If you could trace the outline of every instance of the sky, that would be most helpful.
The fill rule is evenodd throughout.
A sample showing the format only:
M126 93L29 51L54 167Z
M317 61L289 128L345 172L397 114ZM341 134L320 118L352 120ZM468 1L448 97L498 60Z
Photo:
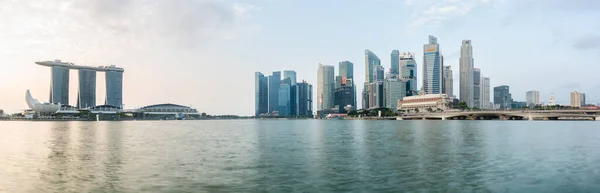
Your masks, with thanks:
M417 54L419 86L421 88L423 46L431 35L437 36L446 64L453 66L454 94L458 94L459 57L461 40L472 39L475 67L481 69L483 76L490 77L492 86L509 85L513 98L524 102L526 90L539 90L542 102L547 103L551 94L555 95L558 104L568 104L570 93L575 90L586 93L588 103L600 103L600 10L600 1L594 0L318 0L51 0L0 0L0 109L10 112L18 112L27 108L24 97L27 88L42 102L49 99L50 69L33 62L59 59L81 65L116 65L124 68L124 108L136 108L157 103L172 103L190 106L208 114L227 114L250 115L254 114L254 72L259 71L267 75L274 71L295 70L299 79L313 84L316 95L317 63L335 65L337 74L337 62L348 60L354 63L354 75L357 85L362 85L364 80L364 50L369 49L380 57L385 68L390 68L390 55L393 49ZM103 104L105 99L104 73L98 73L97 104ZM76 105L77 87L77 71L71 70L70 103Z

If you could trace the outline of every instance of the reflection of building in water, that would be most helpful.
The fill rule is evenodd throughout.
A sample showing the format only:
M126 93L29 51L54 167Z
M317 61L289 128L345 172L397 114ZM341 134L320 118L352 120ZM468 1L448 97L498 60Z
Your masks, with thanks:
M428 94L424 95L412 96L404 97L402 101L398 101L398 110L413 111L411 110L417 109L421 112L425 111L430 108L435 111L440 109L443 110L447 110L448 108L447 104L450 100L446 94Z

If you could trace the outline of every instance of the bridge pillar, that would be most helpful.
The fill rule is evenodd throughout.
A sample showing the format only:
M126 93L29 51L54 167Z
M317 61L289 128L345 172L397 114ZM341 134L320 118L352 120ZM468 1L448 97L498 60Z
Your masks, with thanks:
M446 118L447 117L443 116L442 115L441 120L446 120Z
M600 121L600 116L596 117L595 118L596 121Z
M425 116L424 118L423 116L422 120L426 120Z
M403 118L401 117L397 117L396 120L403 120Z
M531 114L528 115L528 120L531 121L533 121L533 118Z

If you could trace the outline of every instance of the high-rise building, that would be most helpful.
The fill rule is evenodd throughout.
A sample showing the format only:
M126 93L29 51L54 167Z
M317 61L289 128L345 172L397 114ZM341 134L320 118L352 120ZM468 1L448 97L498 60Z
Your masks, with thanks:
M452 97L453 95L453 75L452 71L451 66L443 66L443 86L442 93L448 95L446 96Z
M374 76L373 76L375 72L372 70L374 70L376 66L380 66L381 65L381 61L378 57L378 56L374 54L374 53L367 49L366 51L365 49L365 84L370 83L374 81Z
M341 79L340 82L340 86L352 87L352 97L353 101L351 105L355 108L356 108L356 88L354 84L353 73L353 63L352 63L348 61L341 61L343 62L339 62L339 72L338 72Z
M286 83L291 79L287 78L283 80L288 80L287 82L283 81L280 83L278 97L278 112L280 116L291 116L291 94L290 96L291 91L291 87L289 83Z
M269 111L268 106L269 98L268 89L269 85L268 81L268 77L265 77L262 73L258 72L255 72L255 116L259 116L263 114L267 114Z
M369 107L367 108L372 109L381 108L385 107L385 98L384 81L377 81L373 82L368 85L369 91L369 95L368 93L369 99Z
M339 62L339 76L344 77L346 77L347 81L349 79L353 79L353 63L348 61L341 61L343 62Z
M585 93L581 93L581 97L580 98L581 102L581 106L583 107L586 106L586 94Z
M309 117L313 115L312 110L312 104L313 106L312 99L312 85L309 84L305 81L304 81L300 83L297 83L297 89L299 105L298 106L298 116L305 117Z
M500 109L510 109L512 105L512 96L509 90L509 86L504 85L500 86L494 87L494 104L499 106Z
M549 101L549 105L551 106L555 106L556 105L555 101L555 97L554 94L551 94Z
M407 52L400 54L400 76L401 78L406 80L406 92L407 96L414 96L418 94L417 91L417 64L414 58L414 54Z
M279 100L279 89L281 81L281 72L278 71L274 71L268 78L269 84L268 93L269 91L269 109L269 114L271 114L276 111L278 111L279 103L278 98Z
M97 106L96 105L96 71L87 69L80 69L79 72L79 87L78 96L77 107L81 109L93 107Z
M429 44L425 44L424 47L423 72L423 90L425 94L440 94L442 91L442 61L438 42L436 37L429 35Z
M105 73L106 77L106 105L114 106L115 107L122 108L123 106L123 98L122 100L123 92L123 72L119 71L108 71Z
M335 85L334 74L334 67L330 65L319 64L317 77L318 81L317 96L318 97L317 110L326 110L330 109L334 107L334 89Z
M344 108L344 107L349 106L355 107L353 105L354 101L354 97L353 88L350 86L343 86L335 89L334 104L339 112L342 113L346 112Z
M482 87L481 85L482 91L481 99L482 103L482 109L493 109L493 105L490 101L490 78L488 77L482 77Z
M481 97L481 73L480 69L476 68L474 69L473 70L473 103L472 107L480 108L481 109L482 108Z
M391 67L391 74L398 75L400 74L400 54L399 50L393 50L391 54L391 59L390 63Z
M581 103L582 101L581 99L582 93L581 93L577 91L573 91L572 93L571 91L570 100L570 106L573 107L581 107Z
M466 102L468 106L474 106L474 67L473 50L471 40L463 40L462 42L460 59L459 61L460 67L459 72L460 70L460 75L459 79L460 83L459 88L460 86L460 95L459 97L461 102Z
M372 78L376 81L383 81L385 78L385 69L384 67L379 65L380 66L375 66L374 73L374 78Z
M396 75L392 75L386 79L384 83L384 88L385 96L384 94L385 103L385 107L387 108L396 110L397 109L398 101L403 99L406 95L406 81L405 79L401 79Z
M63 105L69 105L69 77L70 71L68 68L60 66L54 66L50 68L52 72L51 74L50 103L59 103Z
M285 69L283 78L284 80L289 79L290 91L290 115L288 116L296 116L297 114L297 107L299 102L297 101L298 97L297 95L296 88L297 76L295 71L290 70L286 70Z
M533 91L527 91L526 94L526 105L531 107L532 106L540 105L541 104L540 101L539 91L535 91L535 90Z

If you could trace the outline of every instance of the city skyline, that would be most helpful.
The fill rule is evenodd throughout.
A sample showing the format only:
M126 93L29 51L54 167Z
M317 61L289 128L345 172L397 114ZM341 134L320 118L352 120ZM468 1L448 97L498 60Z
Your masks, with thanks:
M572 2L522 1L410 1L350 2L343 5L342 14L320 14L316 16L304 16L306 12L329 12L339 7L334 2L308 1L297 2L257 1L244 4L230 1L207 1L206 5L184 0L178 6L171 2L161 2L156 5L147 5L142 1L133 1L122 9L109 2L97 3L58 1L50 0L45 2L23 1L9 1L1 5L1 18L3 34L0 38L5 46L0 49L3 69L0 73L0 107L8 112L17 112L27 106L22 103L22 93L28 88L45 100L49 91L49 70L30 65L33 60L61 59L79 64L114 64L130 70L123 80L125 109L171 101L192 106L203 112L214 114L253 114L252 87L250 74L255 71L268 72L273 69L294 69L309 82L316 86L315 64L320 63L333 65L344 59L355 63L355 82L357 95L362 91L364 76L362 51L369 49L380 56L384 67L389 68L388 54L393 50L414 52L417 64L422 65L421 47L428 33L438 37L445 64L452 66L454 81L454 94L458 93L458 56L461 39L471 39L476 43L475 54L478 68L482 69L485 76L493 79L491 87L510 84L515 100L524 101L526 90L539 90L542 102L546 103L553 92L558 104L569 104L569 93L575 89L586 93L589 103L597 103L599 94L598 83L586 81L595 79L595 62L599 54L598 37L599 22L586 22L600 14L595 11L600 3L578 0ZM77 73L70 71L69 104L77 104ZM104 76L97 76L96 104L104 104L105 83ZM565 81L554 80L547 77L560 75L564 71L578 74ZM366 8L380 10L386 14L378 15L351 14ZM210 94L207 90L219 90L240 87L235 93L228 91L221 95ZM202 19L191 19L192 26L180 23L189 21L180 18L187 13ZM371 30L382 27L386 23L398 23L387 30ZM549 55L569 55L570 60L545 57ZM530 72L527 77L514 77L515 72ZM420 90L422 73L420 68L417 77ZM178 13L171 12L172 8L187 8ZM281 28L290 22L297 24L289 28ZM144 15L143 21L135 15ZM535 11L522 11L525 7ZM234 105L228 101L240 101ZM362 103L359 96L357 107Z

